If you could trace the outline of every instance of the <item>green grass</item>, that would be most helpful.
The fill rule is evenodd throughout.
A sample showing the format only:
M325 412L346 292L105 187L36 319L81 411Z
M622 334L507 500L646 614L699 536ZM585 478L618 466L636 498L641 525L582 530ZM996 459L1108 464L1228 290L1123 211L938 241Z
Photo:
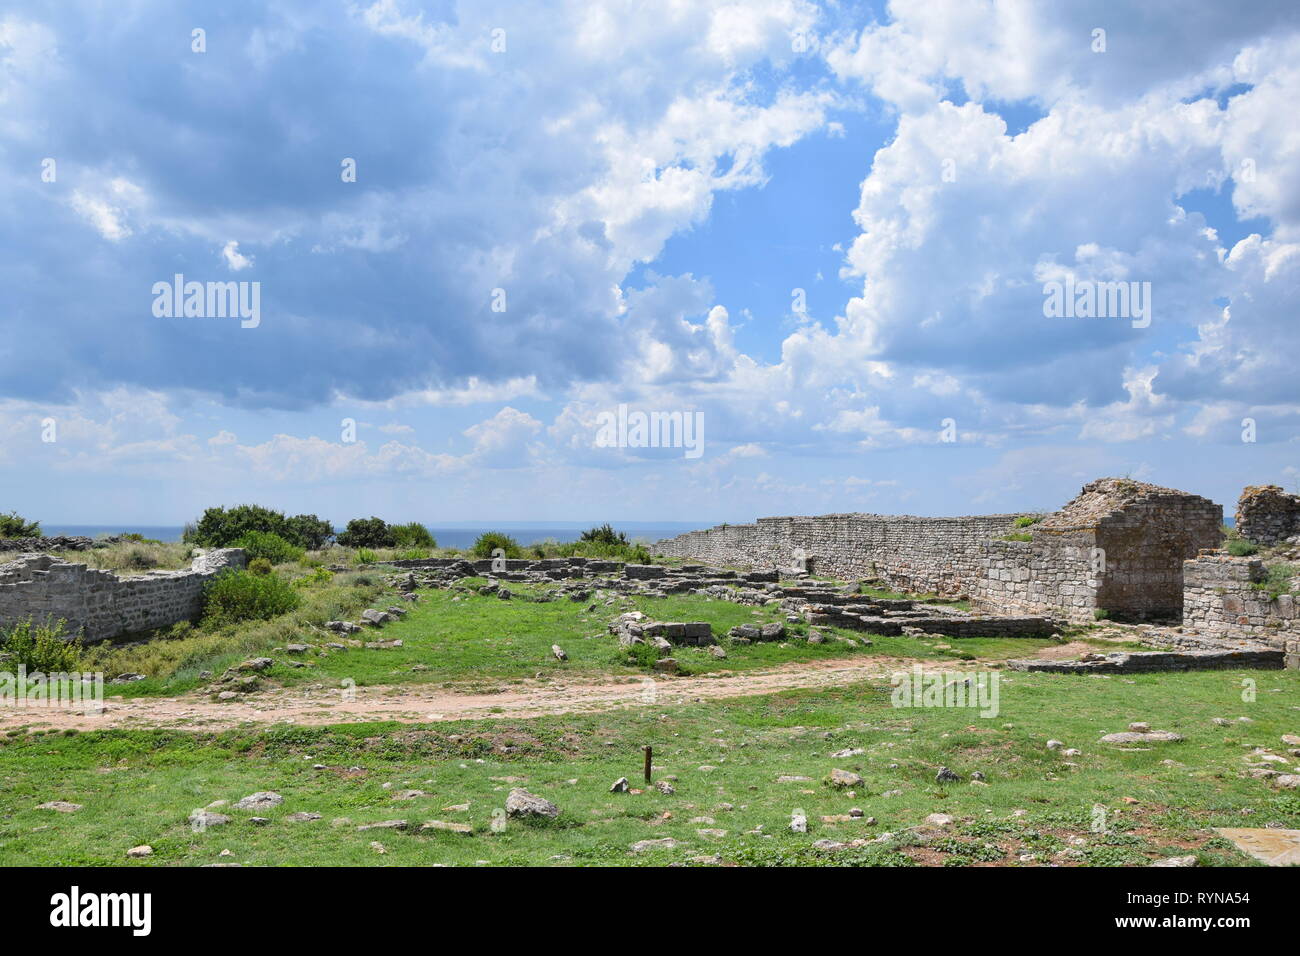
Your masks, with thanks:
M1300 826L1300 799L1243 776L1244 756L1257 746L1278 750L1280 733L1296 733L1300 674L1287 671L1226 671L1103 678L1017 674L1004 678L999 716L984 720L968 709L893 709L886 684L866 684L719 701L672 708L650 706L598 714L419 725L242 728L218 734L140 730L15 735L0 738L0 865L194 865L227 859L248 864L431 864L637 865L686 862L698 854L753 864L1015 865L1024 852L1043 861L1081 835L1084 865L1126 865L1193 851L1206 864L1250 864L1207 829L1214 826ZM196 834L185 822L191 809L268 789L285 796L264 827L248 822L252 813L225 809L234 822ZM558 803L562 816L544 827L510 821L502 833L489 832L493 813L517 784ZM1133 719L1185 734L1185 742L1128 751L1097 741ZM623 775L639 786L642 744L655 747L656 780L672 777L676 793L610 794L609 784ZM476 835L355 830L359 824L394 818L472 823ZM846 840L888 831L900 835L888 844L826 856L810 846L816 839ZM927 846L906 831L936 811L958 820ZM853 798L821 782L832 767L856 771L865 781ZM933 782L941 763L964 775L982 770L989 786ZM632 856L630 843L665 837L681 840L680 848ZM858 806L879 824L820 820ZM63 814L34 809L55 798L85 805L79 813ZM786 828L796 807L807 813L810 833L793 835ZM1095 803L1107 809L1108 835L1089 832ZM1084 752L1072 760L1044 747L1050 736ZM155 848L150 861L126 861L126 849L145 842ZM294 811L320 812L322 820L293 824L283 818ZM1242 678L1257 681L1257 699L1242 703ZM1220 727L1210 721L1247 715L1254 723ZM392 799L403 788L429 794L407 802ZM832 750L863 747L860 757L831 758ZM806 775L808 782L776 783L779 775ZM702 827L726 830L720 839L696 832Z

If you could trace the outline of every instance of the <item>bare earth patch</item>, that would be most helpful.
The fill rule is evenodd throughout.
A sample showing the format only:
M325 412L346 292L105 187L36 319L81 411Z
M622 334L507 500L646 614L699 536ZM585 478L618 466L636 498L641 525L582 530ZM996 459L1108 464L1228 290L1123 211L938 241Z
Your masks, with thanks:
M23 727L80 730L157 727L213 730L252 724L292 723L312 725L373 721L422 722L496 718L521 718L632 707L663 706L702 700L764 694L788 689L819 688L886 678L895 671L908 671L919 662L912 659L876 658L858 661L826 660L799 662L763 671L676 678L629 677L618 681L569 679L527 680L485 693L459 693L439 688L382 685L343 690L339 688L266 690L229 702L216 702L200 692L173 698L107 699L103 713L43 707L9 708L0 713L0 730ZM924 662L926 670L951 669L952 662Z

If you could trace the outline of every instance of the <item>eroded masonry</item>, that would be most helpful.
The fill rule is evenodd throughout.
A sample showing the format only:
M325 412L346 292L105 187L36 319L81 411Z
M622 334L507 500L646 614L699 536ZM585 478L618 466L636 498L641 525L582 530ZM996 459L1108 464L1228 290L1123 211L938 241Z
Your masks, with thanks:
M1047 614L1078 622L1095 620L1099 611L1116 620L1178 619L1183 611L1183 562L1222 543L1222 507L1197 495L1121 478L1105 478L1090 483L1064 508L1029 524L1037 516L1017 515L941 518L855 514L762 519L751 525L721 526L659 542L654 549L665 556L699 559L721 564L766 567L805 563L813 573L839 577L873 577L898 590L969 597L976 607L1033 614Z

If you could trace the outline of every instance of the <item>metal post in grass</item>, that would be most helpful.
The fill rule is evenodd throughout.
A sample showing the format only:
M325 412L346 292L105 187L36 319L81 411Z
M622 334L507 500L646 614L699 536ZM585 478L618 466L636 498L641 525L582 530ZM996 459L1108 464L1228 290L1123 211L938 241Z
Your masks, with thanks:
M652 746L646 745L642 747L644 754L644 779L647 784L651 783L652 771Z

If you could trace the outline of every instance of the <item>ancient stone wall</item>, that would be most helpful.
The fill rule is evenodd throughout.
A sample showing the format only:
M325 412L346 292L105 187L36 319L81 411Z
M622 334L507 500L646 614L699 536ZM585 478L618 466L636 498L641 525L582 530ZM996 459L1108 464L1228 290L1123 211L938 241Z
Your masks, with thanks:
M965 593L970 581L979 571L983 544L1011 532L1017 515L940 518L854 514L763 518L753 524L725 525L656 542L651 551L668 557L689 558L723 566L759 568L792 567L800 554L807 556L811 572L842 578L878 578L897 590L953 596Z
M967 593L979 609L1051 615L1078 622L1091 621L1100 609L1120 620L1177 619L1182 614L1182 561L1221 542L1222 508L1205 498L1128 479L1107 478L1088 483L1068 505L1028 528L1031 541L1002 540L1017 529L1014 515L950 518L848 514L760 519L752 525L730 525L689 533L656 543L654 551L665 556L697 559L724 566L774 567L794 565L797 554L807 554L812 572L843 578L878 578L894 589L954 596Z
M1244 537L1257 544L1269 546L1300 537L1300 496L1285 493L1281 487L1274 485L1246 486L1239 500L1235 516L1236 529Z
M189 571L155 571L136 576L122 576L40 554L25 554L10 563L0 565L0 627L8 627L29 617L38 622L50 617L66 621L69 635L81 632L86 641L96 641L122 634L162 627L199 615L203 587L221 571L245 567L245 552L241 549L216 549L194 557Z
M1287 639L1300 639L1300 619L1295 595L1283 594L1274 600L1265 589L1253 586L1264 580L1266 573L1264 563L1256 559L1233 557L1221 552L1216 554L1205 554L1184 563L1183 627L1214 636L1237 637L1248 636L1282 644Z

